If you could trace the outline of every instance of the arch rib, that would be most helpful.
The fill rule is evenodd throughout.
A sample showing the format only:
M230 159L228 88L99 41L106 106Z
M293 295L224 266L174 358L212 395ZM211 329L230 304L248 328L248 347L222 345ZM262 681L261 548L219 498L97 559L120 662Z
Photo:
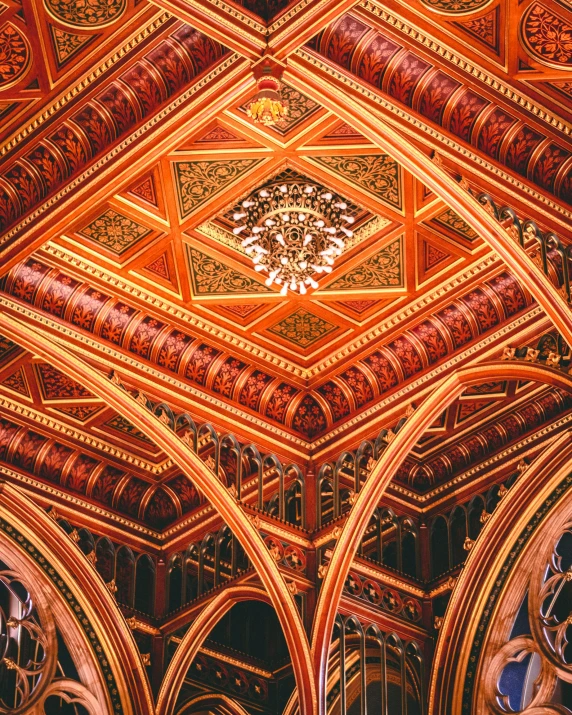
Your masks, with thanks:
M572 346L572 309L557 289L543 272L513 240L492 215L439 166L410 142L406 144L402 135L372 113L380 113L373 101L369 103L361 97L355 96L341 80L336 80L318 67L305 61L299 56L290 56L286 74L287 82L333 112L360 132L377 146L390 155L452 208L485 240L535 298L567 342ZM356 77L353 82L359 83Z
M246 586L224 589L204 608L185 634L176 650L163 679L157 700L156 715L173 715L177 699L186 674L201 646L204 640L215 625L237 602L248 600L256 600L271 604L268 594L259 588Z
M289 649L303 712L308 715L314 714L316 705L316 693L309 645L300 615L283 579L262 538L233 497L211 471L174 432L124 390L114 384L65 348L57 344L36 324L30 325L34 319L33 311L27 311L28 325L12 315L18 310L16 305L3 296L4 309L0 314L0 332L29 351L66 371L68 375L94 393L114 409L125 416L166 453L197 486L236 535L259 575L268 593L281 625Z
M486 381L519 380L529 380L551 385L572 393L572 378L556 370L531 363L498 361L462 368L442 381L439 385L406 422L382 454L359 493L336 545L317 601L312 634L312 652L321 711L325 714L325 687L327 675L327 663L330 639L345 580L366 528L374 511L392 478L409 452L430 425L468 386Z

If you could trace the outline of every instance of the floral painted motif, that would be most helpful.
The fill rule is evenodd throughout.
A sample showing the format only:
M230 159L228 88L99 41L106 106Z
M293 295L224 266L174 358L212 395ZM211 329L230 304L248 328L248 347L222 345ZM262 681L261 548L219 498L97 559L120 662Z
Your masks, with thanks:
M189 511L199 505L201 501L199 493L194 485L187 476L182 474L169 482L168 485L177 495L180 501L184 511Z
M266 406L265 413L266 416L279 422L283 422L285 417L286 410L288 406L299 391L293 386L286 383L282 383L273 391Z
M28 41L20 30L10 22L6 22L0 28L0 87L6 87L14 84L25 73L28 68L31 56Z
M535 2L527 9L521 20L521 31L527 48L533 57L544 64L557 66L568 67L572 66L572 25L561 16L553 12L540 3Z
M327 156L313 157L313 160L372 194L393 207L400 209L402 204L402 195L400 170L397 162L386 154L375 155Z
M424 270L427 271L433 268L440 263L450 257L451 254L426 241L424 243Z
M348 291L362 289L398 288L403 287L404 276L402 254L403 248L401 236L375 254L359 264L327 286L325 291Z
M500 323L501 319L492 301L482 290L477 288L461 299L465 304L469 306L476 317L481 331L485 332Z
M454 444L436 457L424 463L420 471L414 474L410 471L406 474L399 472L398 479L414 486L422 492L433 484L446 481L458 473L516 440L537 429L547 422L554 420L572 407L572 400L570 396L555 392L543 395L521 406L513 412L504 416L496 423L488 427L482 432L476 432ZM488 402L461 403L462 410L458 413L465 420L492 403Z
M419 106L419 110L424 117L436 123L440 123L443 110L448 100L461 85L459 82L451 78L441 71L438 71L431 79L425 89Z
M336 301L335 303L349 310L353 313L360 315L365 312L374 305L378 304L379 301L373 300L351 300L349 301Z
M427 71L431 65L412 53L408 53L396 67L391 76L389 91L391 95L400 101L410 106L412 94L417 82Z
M2 360L5 356L9 354L17 348L16 344L4 336L0 334L0 360Z
M198 341L189 334L167 326L132 306L117 301L109 307L110 298L84 283L76 285L67 276L31 259L10 269L4 281L4 291L44 311L66 317L73 324L119 346L127 352L141 356L200 386L234 400L246 408L263 413L268 418L295 428L289 408L301 390L292 384L281 382L210 345ZM408 329L398 341L379 346L371 353L318 389L314 396L321 395L330 406L324 417L329 426L346 414L373 401L378 394L390 391L402 381L422 372L428 364L432 364L480 335L488 333L505 320L526 308L531 300L515 279L505 272L485 282L486 287L474 287L455 302L443 307L439 313ZM321 422L319 415L312 416L313 408L299 414L295 424L306 430L314 429L307 420L315 419ZM70 399L93 397L72 381L66 389ZM53 394L61 397L62 387L54 382ZM419 350L418 341L424 344L425 351ZM105 309L105 320L97 319ZM498 299L491 299L492 290Z
M243 387L239 396L239 403L244 406L257 411L263 391L266 386L272 379L270 376L256 369L248 378Z
M446 355L448 351L446 342L443 336L431 321L428 320L414 327L411 332L423 343L429 359L429 363L433 364Z
M414 108L428 120L436 123L496 159L504 161L520 173L567 201L572 201L572 169L555 184L548 166L555 165L556 157L567 155L567 150L560 146L550 152L551 156L539 159L530 146L535 130L524 123L515 135L512 131L515 122L498 107L492 106L490 100L473 92L470 88L431 64L425 72L418 71L421 65L411 61L408 76L399 76L404 66L404 58L410 58L410 54L379 30L368 28L347 13L336 20L327 28L313 38L309 45L310 49L342 67L347 72L372 85L380 92L405 105L413 104ZM536 25L532 34L540 54L560 58L556 60L542 59L546 63L569 67L572 62L572 28L558 15L538 10L534 16ZM422 0L429 7L437 11L454 16L483 10L492 0ZM397 69L390 60L401 52ZM492 108L482 123L477 120L488 108ZM526 10L524 18L533 17L531 10ZM539 171L535 166L539 162L546 165ZM538 1L529 7L543 8ZM496 10L490 14L496 23ZM475 31L482 32L480 25L474 27ZM430 74L432 78L427 82L423 79ZM484 37L490 39L490 29Z
M171 278L169 273L169 269L166 252L157 257L148 264L144 266L144 269L158 276L158 277L170 282Z
M147 58L147 66L139 60L127 66L123 75L102 87L98 95L85 103L73 120L53 126L47 141L30 148L29 154L34 155L39 171L34 177L15 161L4 170L3 178L11 184L10 190L0 186L0 231L12 224L75 174L84 169L90 160L107 149L115 141L126 134L170 97L175 95L188 86L190 81L209 67L226 53L226 48L184 24L169 35L169 42L162 42L155 49L152 61L157 63L156 71L151 65L151 60ZM44 0L64 13L89 15L86 26L95 28L101 17L101 12L118 17L124 0L84 0L74 3L67 0ZM6 80L13 83L15 76L15 58L9 45L15 37L10 29L4 38L8 44L0 42L0 85L3 60ZM73 48L60 46L64 55ZM13 50L19 55L19 45Z
M247 172L259 164L261 160L257 159L239 159L231 161L226 160L185 162L174 162L173 166L178 200L181 215L184 219L213 196L225 189Z
M96 414L104 409L102 405L86 405L76 404L78 405L60 406L56 407L56 411L66 415L82 423L84 423Z
M170 333L164 341L159 352L157 359L158 364L171 371L176 371L178 366L179 361L185 349L192 341L191 337L177 330Z
M334 421L338 421L348 415L351 411L348 399L340 386L331 381L326 383L317 390L324 398L328 404L333 415Z
M96 460L84 454L79 454L68 471L66 481L66 486L74 491L81 493L85 492L86 486L90 475L100 463Z
M129 346L129 351L141 357L148 358L155 340L165 326L165 324L147 315L137 326L134 331Z
M472 36L477 38L493 50L497 51L499 34L498 32L499 12L499 6L487 14L474 18L467 19L466 21L456 23L457 26L462 28Z
M45 8L51 15L65 24L77 27L103 27L119 19L125 10L126 6L126 0L84 0L80 2L69 2L69 0L44 0Z
M73 453L75 458L77 456L71 448L58 443L53 443L49 449L37 471L40 477L57 484L61 482L61 472Z
M428 8L444 14L461 14L472 13L485 8L493 0L422 0L423 4Z
M337 326L312 313L312 312L304 308L299 308L285 318L268 328L268 331L302 348L306 348L330 334L338 330Z
M5 378L1 383L2 386L12 391L30 398L30 394L23 368L20 368Z
M189 264L191 275L193 295L222 295L233 294L266 293L270 292L263 283L251 278L235 269L225 265L216 259L195 248L188 247Z
M150 498L144 517L145 523L149 523L152 527L159 529L163 528L175 520L177 516L177 509L171 496L167 494L164 489L158 488Z
M472 242L478 238L478 234L454 211L451 209L447 209L436 216L432 221L440 225L448 228Z
M114 430L147 444L154 445L153 441L131 423L131 422L121 415L117 414L106 422L105 421L105 426L109 427Z
M236 380L243 370L247 367L246 364L236 358L230 357L218 368L212 383L212 389L213 391L226 397L230 397Z
M394 367L384 353L380 351L376 351L367 358L364 361L372 371L377 379L379 386L381 392L385 392L398 384L399 380Z
M204 344L202 344L194 349L187 366L185 376L189 379L199 384L203 385L206 379L207 370L211 363L221 352L212 347Z
M437 314L441 321L446 325L450 332L454 342L455 348L459 348L472 340L473 336L469 322L461 310L455 304L451 304Z
M36 367L39 383L44 400L59 400L85 398L95 397L91 392L51 365L47 363L38 363Z
M305 435L310 439L326 429L327 425L326 419L321 407L315 399L310 395L306 395L298 407L292 421L292 427L297 431Z
M79 234L110 250L119 256L127 249L150 234L151 230L128 217L112 209L107 210L79 231Z
M395 354L403 368L405 378L407 378L419 372L423 369L423 364L419 355L411 342L405 336L394 341L387 346Z
M373 399L374 396L372 387L363 372L356 367L352 367L339 376L349 387L353 393L356 404L358 408L361 407Z
M94 39L94 35L80 35L67 32L54 26L49 26L50 34L58 68L60 68L69 60Z

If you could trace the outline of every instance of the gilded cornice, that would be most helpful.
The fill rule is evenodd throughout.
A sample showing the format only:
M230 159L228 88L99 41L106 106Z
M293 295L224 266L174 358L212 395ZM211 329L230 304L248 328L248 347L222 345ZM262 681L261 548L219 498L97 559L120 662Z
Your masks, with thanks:
M14 149L18 144L27 138L47 121L65 108L70 101L75 100L107 72L159 29L173 16L169 13L161 11L142 29L135 32L125 41L121 47L111 53L94 69L89 71L69 89L53 100L50 106L37 115L27 126L20 129L8 139L0 148L0 156L4 156Z
M471 163L467 168L472 171L476 170L475 164L487 172L499 178L503 183L499 186L505 195L509 193L519 201L523 201L523 197L511 190L511 186L528 197L527 204L537 211L543 206L563 218L548 214L552 220L558 220L562 226L569 228L569 223L572 218L572 211L568 210L564 205L541 193L475 153L404 109L394 104L384 96L351 77L346 73L333 67L319 57L301 48L290 58L290 64L295 56L316 67L336 80L380 106L387 112L398 118L399 122L384 114L380 114L384 121L390 121L400 131L416 136L413 132L408 132L401 122L410 125L437 142L441 155L446 155L446 149L450 150L449 157L458 164L461 157L468 159ZM484 179L490 182L490 176L484 175ZM343 92L338 92L339 96L343 99ZM296 84L295 78L291 83Z
M0 463L0 473L19 483L28 494L34 495L34 490L38 490L46 494L50 501L55 497L59 500L74 506L78 506L91 513L108 519L116 524L126 527L147 537L159 541L162 537L161 533L121 516L111 512L103 508L60 490L51 485L40 481L34 477L25 475Z
M222 341L227 345L243 350L277 368L285 371L303 380L310 380L320 375L326 370L370 343L415 314L480 274L486 269L492 268L499 259L493 252L476 264L461 272L429 294L421 297L411 303L355 340L311 367L306 369L287 361L282 358L235 335L183 308L178 307L105 270L96 264L75 254L65 247L49 242L42 249L45 253L105 282L186 323Z
M100 440L85 432L70 426L29 406L19 403L0 394L0 408L10 411L11 415L19 415L53 431L112 457L157 476L159 476L175 464L168 458L159 464L155 464L126 451L120 449L108 442Z
M497 454L483 461L451 480L422 495L418 494L395 482L390 483L389 491L406 497L410 500L420 504L425 504L449 489L460 486L480 473L484 470L488 470L486 476L488 480L495 472L505 469L538 450L538 441L543 439L543 445L548 445L559 436L559 430L572 422L572 414L569 414L546 426L503 450ZM442 499L430 505L432 509L438 504L446 500ZM521 450L532 444L525 452Z
M66 337L84 345L88 348L74 347L74 351L86 358L93 358L94 352L98 353L98 364L108 369L115 369L118 361L148 376L147 383L152 390L156 390L159 384L170 386L178 399L183 394L193 394L214 408L212 414L214 419L220 418L220 411L228 413L238 418L241 423L247 423L259 428L268 429L268 422L241 410L237 407L208 394L189 384L184 383L171 374L162 372L131 357L123 354L115 349L54 320L48 316L13 301L4 295L0 295L0 304L12 309L31 321L42 325L57 333L54 337L60 344L67 345ZM377 415L379 419L386 420L388 416L388 408L394 407L404 410L408 402L407 396L424 387L424 393L432 388L432 381L444 373L481 352L488 347L495 349L504 336L534 319L543 315L543 311L538 305L528 311L490 335L476 342L471 346L386 398L375 404L324 435L311 442L304 440L281 429L276 425L272 425L273 436L289 446L303 451L301 456L309 450L315 450L330 441L345 434L350 427L354 427L367 418ZM106 359L103 355L109 356L112 360ZM319 459L319 453L314 456ZM371 423L368 428L373 429Z
M509 85L483 68L459 54L452 48L396 15L388 11L385 7L375 0L362 0L360 7L376 16L381 20L472 77L486 85L523 109L531 113L542 122L568 136L572 135L572 124L565 122L562 118L550 113L547 109L536 104L532 99L517 92Z
M78 188L88 179L100 172L111 161L135 143L140 147L141 141L149 131L164 120L183 104L211 83L217 77L235 64L239 63L233 72L230 72L227 78L228 82L232 84L233 76L241 71L243 64L240 57L237 53L233 53L188 89L176 98L104 155L92 164L84 171L27 216L11 229L0 237L0 247L16 236L48 210L54 207L72 193L78 193Z
M418 598L425 598L427 594L425 590L408 582L403 580L381 568L377 568L373 565L365 563L358 557L352 565L352 570L358 573L375 579L381 583L404 591Z
M268 27L267 34L272 34L276 32L287 23L290 22L289 29L291 31L298 27L302 23L303 18L299 17L295 20L296 16L299 16L305 8L314 3L313 9L316 15L318 15L323 7L328 4L329 0L320 0L317 4L312 0L302 0L282 14ZM270 46L273 46L274 42L269 42Z
M489 347L497 348L496 343L500 342L504 336L533 319L544 314L542 308L536 306L488 336L478 341L465 350L439 365L416 380L409 383L386 398L378 402L324 435L316 439L311 445L315 450L330 440L346 432L349 428L357 425L367 418L376 415L383 415L383 419L387 419L387 409L394 405L404 412L408 404L407 396L425 386L426 391L432 389L433 385L429 384L445 373L451 373L458 364L468 360Z

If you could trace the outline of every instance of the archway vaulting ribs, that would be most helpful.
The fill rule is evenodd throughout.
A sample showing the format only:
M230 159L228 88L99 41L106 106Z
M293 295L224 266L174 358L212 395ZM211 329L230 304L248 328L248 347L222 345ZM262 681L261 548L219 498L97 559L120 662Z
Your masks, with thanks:
M195 0L92 0L88 3L24 0L0 4L0 644L0 713L40 715L183 715L193 713L247 715L437 715L572 715L569 603L572 400L572 122L572 12L566 3L546 0L386 0ZM310 282L285 292L257 268L242 221L252 197L311 196L313 189L344 212L345 238ZM255 123L248 107L270 84L266 72L275 75L287 113L273 124ZM309 225L292 205L282 223Z

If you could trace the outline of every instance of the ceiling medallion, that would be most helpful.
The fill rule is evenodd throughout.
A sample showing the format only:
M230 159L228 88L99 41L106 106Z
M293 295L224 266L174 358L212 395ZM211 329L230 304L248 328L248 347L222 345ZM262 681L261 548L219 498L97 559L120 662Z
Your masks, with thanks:
M248 106L247 111L247 115L256 123L260 123L266 126L271 126L283 119L288 115L288 108L281 95L280 88L280 77L283 70L277 66L273 65L269 60L255 68L255 73L258 91L255 97Z
M313 278L315 274L330 273L336 257L342 254L345 246L344 239L354 236L349 227L355 218L345 213L348 207L345 201L320 185L309 182L291 181L267 185L242 202L242 210L233 215L234 220L241 223L233 229L235 234L247 234L241 242L247 254L251 257L256 271L267 273L266 286L274 284L282 285L281 295L286 295L288 289L305 294L308 286L316 289L319 283Z

